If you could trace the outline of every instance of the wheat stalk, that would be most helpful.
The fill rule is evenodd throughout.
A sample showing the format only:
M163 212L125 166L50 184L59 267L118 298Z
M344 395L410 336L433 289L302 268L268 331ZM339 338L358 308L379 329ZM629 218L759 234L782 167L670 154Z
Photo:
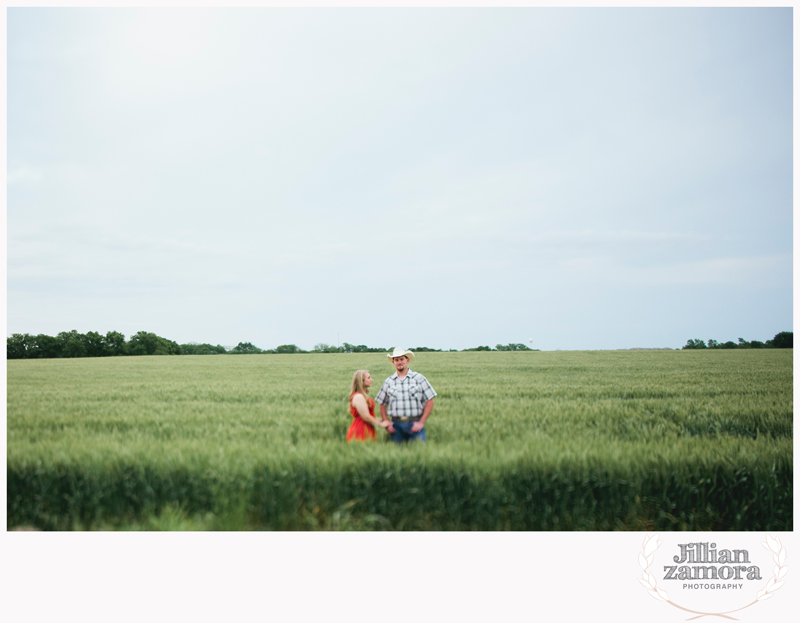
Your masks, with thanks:
M786 551L777 537L773 538L766 534L766 540L761 544L764 548L772 552L774 561L776 565L773 571L773 575L769 580L766 585L758 594L757 601L763 601L772 597L777 590L782 587L784 583L783 579L788 571L788 566L786 563Z

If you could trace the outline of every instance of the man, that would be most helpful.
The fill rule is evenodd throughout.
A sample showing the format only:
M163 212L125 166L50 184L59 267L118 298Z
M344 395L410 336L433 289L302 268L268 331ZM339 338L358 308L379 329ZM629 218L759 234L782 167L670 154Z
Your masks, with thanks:
M413 352L397 347L387 355L396 369L396 373L386 379L375 399L380 406L380 414L383 421L392 420L386 429L393 442L400 443L412 440L426 441L425 424L433 409L436 393L424 376L409 369L409 364L414 358Z

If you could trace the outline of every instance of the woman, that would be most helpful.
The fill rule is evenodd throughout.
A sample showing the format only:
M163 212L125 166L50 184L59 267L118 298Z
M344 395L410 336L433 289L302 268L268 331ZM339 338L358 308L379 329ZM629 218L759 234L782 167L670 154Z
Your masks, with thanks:
M376 419L374 412L374 401L369 395L369 389L373 383L368 370L359 370L354 373L350 395L350 412L354 419L347 433L347 442L355 441L376 441L377 436L376 427L386 428L389 423Z

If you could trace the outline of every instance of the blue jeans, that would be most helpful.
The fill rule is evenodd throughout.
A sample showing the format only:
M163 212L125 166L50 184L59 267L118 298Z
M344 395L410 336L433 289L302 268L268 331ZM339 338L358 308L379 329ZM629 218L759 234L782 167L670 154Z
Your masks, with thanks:
M396 443L401 443L414 440L426 441L426 433L425 428L416 433L411 433L411 428L415 422L408 422L392 421L395 432L390 434L391 440Z

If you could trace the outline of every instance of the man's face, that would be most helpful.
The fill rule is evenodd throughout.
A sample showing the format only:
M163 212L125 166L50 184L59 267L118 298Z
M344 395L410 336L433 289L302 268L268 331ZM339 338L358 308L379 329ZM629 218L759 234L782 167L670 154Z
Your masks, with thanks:
M400 357L393 357L392 361L397 371L398 372L402 372L407 368L408 360L408 356L402 356Z

